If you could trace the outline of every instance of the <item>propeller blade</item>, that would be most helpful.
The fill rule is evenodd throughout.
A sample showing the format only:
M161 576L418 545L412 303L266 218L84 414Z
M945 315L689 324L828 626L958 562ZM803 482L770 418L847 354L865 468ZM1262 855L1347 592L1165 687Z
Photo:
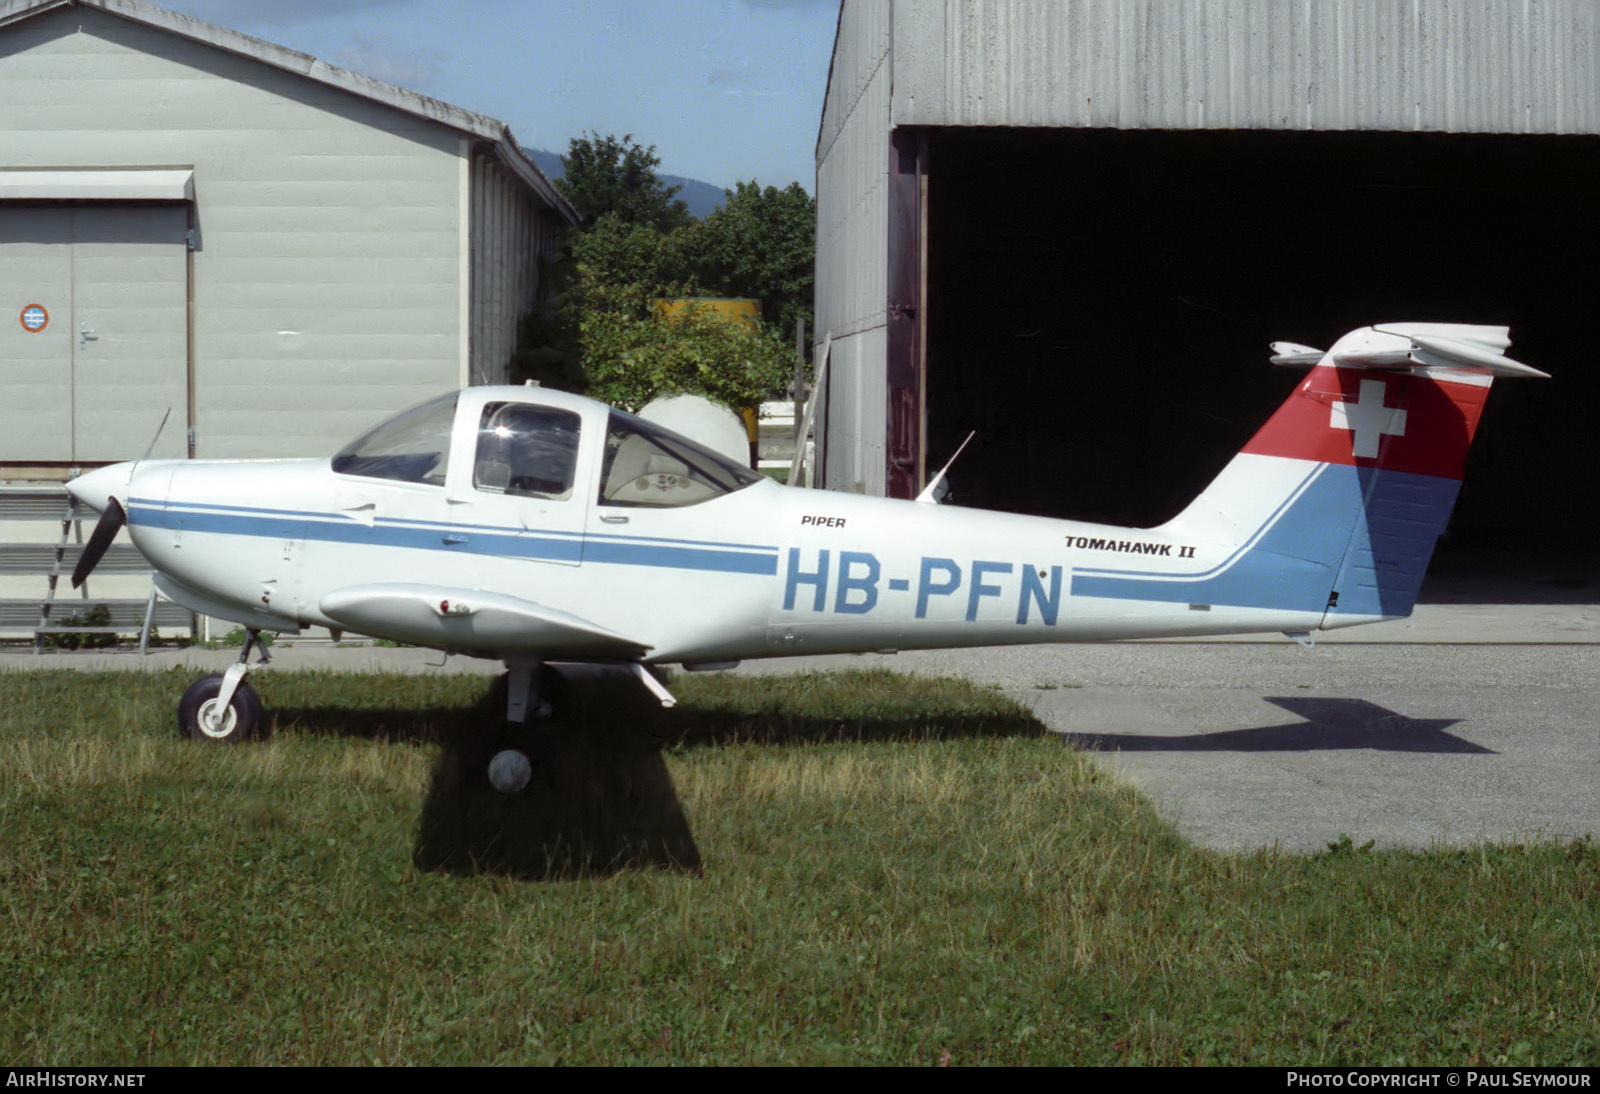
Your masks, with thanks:
M126 521L126 513L120 502L114 496L109 501L99 520L72 573L71 584L74 589L79 588L99 562Z

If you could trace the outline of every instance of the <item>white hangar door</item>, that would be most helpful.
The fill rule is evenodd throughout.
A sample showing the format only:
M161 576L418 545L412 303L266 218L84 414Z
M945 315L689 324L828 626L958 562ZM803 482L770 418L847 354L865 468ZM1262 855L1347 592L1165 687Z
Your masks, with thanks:
M180 204L118 204L32 205L0 203L0 442L0 461L113 462L142 456L169 407L172 413L152 455L184 457L188 419L186 208Z

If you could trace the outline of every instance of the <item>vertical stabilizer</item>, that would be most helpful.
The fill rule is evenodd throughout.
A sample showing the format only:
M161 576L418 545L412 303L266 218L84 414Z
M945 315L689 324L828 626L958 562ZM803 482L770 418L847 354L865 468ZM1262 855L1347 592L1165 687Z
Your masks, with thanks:
M1209 602L1323 613L1322 626L1335 627L1409 615L1430 558L1459 492L1467 453L1494 376L1545 376L1503 355L1509 344L1506 327L1410 323L1366 328L1349 333L1320 358L1282 406L1193 504L1165 527L1176 534L1238 545L1225 569L1206 579ZM1280 348L1280 361L1306 364L1316 352L1297 346ZM1203 592L1191 583L1187 595L1198 598Z

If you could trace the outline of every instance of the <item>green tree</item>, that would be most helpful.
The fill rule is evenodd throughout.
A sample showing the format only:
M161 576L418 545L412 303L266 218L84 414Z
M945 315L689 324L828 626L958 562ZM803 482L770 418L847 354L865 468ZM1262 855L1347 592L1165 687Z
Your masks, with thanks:
M683 393L700 394L734 408L753 404L784 385L792 366L792 349L766 324L754 329L706 309L689 307L679 314L667 314L659 304L664 299L699 294L693 278L685 275L685 247L691 245L692 233L684 228L666 233L646 224L630 223L613 213L573 239L575 282L571 300L589 395L632 411L659 396Z
M579 214L581 227L588 228L607 215L614 215L629 223L650 225L665 232L688 225L693 219L685 203L674 198L680 187L664 185L655 172L660 163L653 145L646 148L634 142L631 133L619 139L613 135L600 136L591 132L584 137L571 139L567 155L562 157L565 177L554 183Z
M727 191L724 205L691 230L696 234L690 251L700 284L717 295L763 300L764 318L775 324L782 335L792 341L796 322L803 317L811 330L813 305L816 216L816 201L796 182L780 190L772 185L761 189L753 179Z
M744 182L727 192L726 205L704 221L695 221L658 176L655 148L639 146L632 137L590 134L572 140L563 161L567 176L556 184L581 216L580 224L563 235L557 260L541 271L541 298L522 328L515 376L590 395L632 410L658 396L686 392L702 394L735 408L749 405L782 388L791 375L794 323L811 314L815 203L796 183L782 190ZM668 314L659 301L701 294L762 299L765 321L756 330L708 309L690 308Z

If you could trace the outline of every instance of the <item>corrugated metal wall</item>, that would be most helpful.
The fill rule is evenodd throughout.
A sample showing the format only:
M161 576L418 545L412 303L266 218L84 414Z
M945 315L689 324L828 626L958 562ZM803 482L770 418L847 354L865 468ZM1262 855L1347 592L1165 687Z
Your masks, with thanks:
M528 190L510 177L487 145L473 153L470 180L472 335L469 376L473 384L504 383L508 381L508 366L516 348L519 322L532 306L538 283L538 256L552 249L553 229Z
M818 220L815 335L818 347L829 333L833 334L824 436L826 487L882 494L884 486L885 334L887 299L887 265L890 71L890 7L885 3L844 5L818 144Z
M893 125L1046 126L1165 128L1369 129L1504 133L1593 133L1600 124L1600 92L1595 54L1600 35L1600 5L1590 0L1050 0L946 0L942 3L895 1L893 8Z

